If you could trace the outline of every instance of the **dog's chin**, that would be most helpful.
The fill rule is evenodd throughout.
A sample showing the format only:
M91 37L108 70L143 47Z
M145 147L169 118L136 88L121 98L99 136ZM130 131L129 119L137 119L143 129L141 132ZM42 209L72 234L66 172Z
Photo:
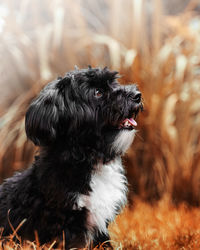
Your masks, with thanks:
M112 151L113 151L118 154L124 154L131 145L134 139L136 131L133 127L129 127L127 128L123 128L119 129L117 135L116 135L112 145Z
M119 155L123 155L131 145L134 139L134 138L136 131L135 127L137 126L137 121L136 123L135 118L131 117L132 118L125 118L122 120L112 124L112 125L107 127L104 131L106 142L107 145L111 145L111 151L109 152Z

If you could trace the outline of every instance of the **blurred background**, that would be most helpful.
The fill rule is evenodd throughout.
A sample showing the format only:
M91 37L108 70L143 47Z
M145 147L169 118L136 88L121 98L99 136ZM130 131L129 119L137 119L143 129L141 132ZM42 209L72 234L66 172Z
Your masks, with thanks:
M15 171L26 168L31 162L36 149L32 143L27 141L24 129L24 115L28 105L46 83L52 80L77 66L81 68L90 64L94 67L99 66L108 66L112 69L119 71L122 76L121 83L127 83L136 82L143 94L145 111L138 118L138 131L135 141L125 157L124 162L126 166L130 185L130 199L138 198L152 204L167 196L174 205L184 202L192 206L200 206L200 2L196 0L82 0L33 0L5 0L0 2L0 148L0 181L9 176Z

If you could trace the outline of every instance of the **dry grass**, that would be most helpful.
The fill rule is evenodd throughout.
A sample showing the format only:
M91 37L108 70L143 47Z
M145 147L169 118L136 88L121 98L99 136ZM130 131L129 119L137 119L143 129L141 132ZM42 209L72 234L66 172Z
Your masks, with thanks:
M200 89L199 80L200 76L199 67L200 60L198 56L200 51L199 42L199 30L192 29L192 22L186 15L178 18L167 18L165 19L170 28L170 32L160 49L152 58L140 58L139 82L141 82L141 86L146 106L146 112L141 118L140 122L141 126L138 139L133 146L135 150L131 150L129 154L130 173L133 184L137 185L138 194L147 200L160 199L164 193L170 194L174 202L184 201L194 205L199 205L200 145L200 129L199 125L200 115ZM200 24L199 19L197 19L196 24ZM130 74L127 78L131 80Z
M121 244L122 249L138 249L151 250L168 249L172 250L179 249L200 249L200 228L199 224L200 216L199 208L189 208L183 204L175 208L169 201L169 197L166 197L154 206L149 205L149 204L137 199L133 208L127 208L110 227L111 234L113 241L119 242L118 247Z
M121 82L137 82L143 94L145 110L139 118L139 132L133 145L125 158L130 186L130 197L140 197L140 200L134 199L134 207L128 208L117 220L118 224L111 227L113 238L116 242L121 242L121 247L135 249L198 249L199 235L199 208L194 208L200 206L200 83L200 16L193 11L197 5L198 1L191 1L185 12L178 16L163 16L161 0L152 0L151 8L148 1L127 0L125 5L122 0L76 1L38 1L23 0L19 1L4 0L4 5L9 6L9 12L4 16L5 24L2 31L0 48L2 76L0 80L0 86L8 96L2 96L0 112L0 175L1 179L11 175L13 171L26 167L32 160L34 149L32 144L26 140L24 129L24 114L29 102L38 92L45 83L71 69L76 65L80 67L86 67L89 63L93 66L108 66L119 71L123 77ZM32 247L32 243L26 243L28 247ZM190 209L186 207L183 203L190 205ZM11 240L9 244L14 244Z

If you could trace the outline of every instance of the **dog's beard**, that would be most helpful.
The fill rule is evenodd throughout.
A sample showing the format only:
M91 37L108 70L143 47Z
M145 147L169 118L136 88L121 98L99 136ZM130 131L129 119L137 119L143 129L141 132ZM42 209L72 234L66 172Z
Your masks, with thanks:
M130 146L132 143L134 139L136 131L135 129L129 130L123 130L123 129L118 132L118 133L115 137L115 138L112 144L111 150L115 152L115 153L124 154Z

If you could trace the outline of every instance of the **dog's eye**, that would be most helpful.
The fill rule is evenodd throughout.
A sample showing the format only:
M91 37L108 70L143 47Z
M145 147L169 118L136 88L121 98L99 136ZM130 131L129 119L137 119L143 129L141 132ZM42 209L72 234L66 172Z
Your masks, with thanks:
M100 89L95 89L94 96L98 98L102 97L103 93Z

